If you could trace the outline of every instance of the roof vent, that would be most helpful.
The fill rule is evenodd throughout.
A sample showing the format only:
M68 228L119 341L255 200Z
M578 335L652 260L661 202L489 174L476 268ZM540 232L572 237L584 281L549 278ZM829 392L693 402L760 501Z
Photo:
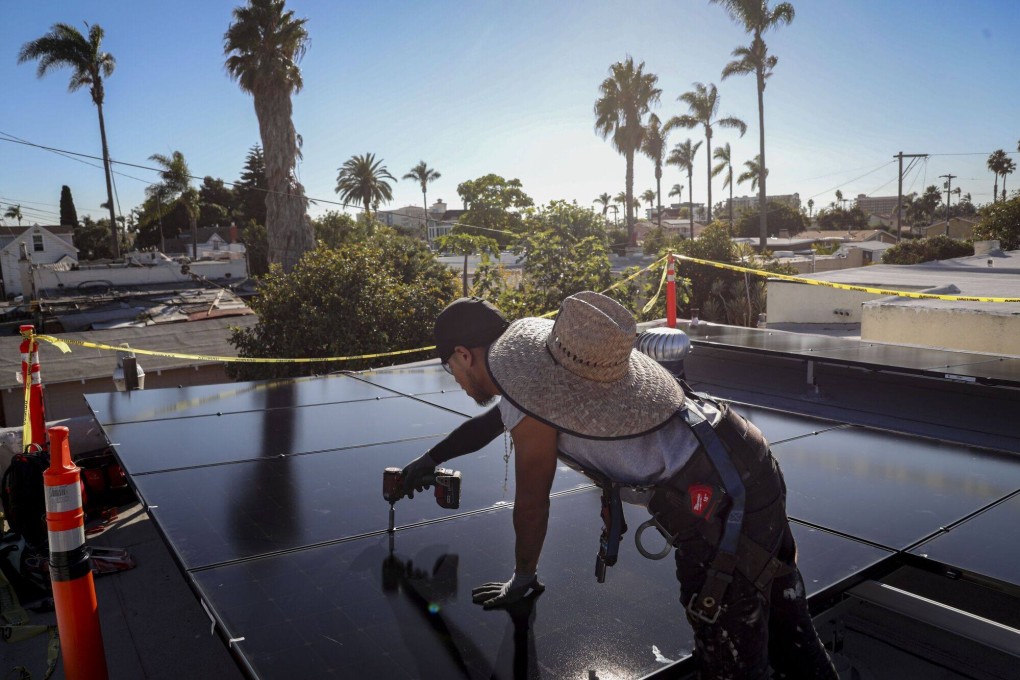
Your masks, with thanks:
M662 365L672 373L680 378L684 378L683 360L691 352L691 345L687 334L677 328L657 327L646 331L638 337L636 345L637 349Z

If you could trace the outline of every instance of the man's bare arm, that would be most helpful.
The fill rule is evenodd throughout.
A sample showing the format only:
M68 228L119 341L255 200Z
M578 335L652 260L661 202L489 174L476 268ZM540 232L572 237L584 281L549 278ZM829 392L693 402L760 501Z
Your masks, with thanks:
M515 504L513 518L516 537L516 569L518 573L535 573L546 533L549 514L549 495L556 468L557 456L557 433L555 429L530 417L526 416L512 431L516 454L515 468L516 482Z

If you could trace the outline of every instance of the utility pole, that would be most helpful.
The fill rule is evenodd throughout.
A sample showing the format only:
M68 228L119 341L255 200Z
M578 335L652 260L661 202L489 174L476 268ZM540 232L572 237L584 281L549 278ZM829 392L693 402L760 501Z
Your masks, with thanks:
M949 213L951 194L951 180L959 176L949 174L938 176L941 178L946 178L947 195L946 198L946 235L950 234L949 231L950 211Z
M927 158L928 154L905 154L901 151L892 158L899 160L898 183L898 196L896 212L897 241L901 240L902 199L903 167L903 158Z

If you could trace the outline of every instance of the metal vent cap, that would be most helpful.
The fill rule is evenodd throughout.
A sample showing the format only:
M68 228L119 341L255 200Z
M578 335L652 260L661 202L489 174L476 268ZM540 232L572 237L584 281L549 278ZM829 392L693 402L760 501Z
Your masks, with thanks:
M638 338L636 344L637 349L651 358L659 362L674 362L681 361L690 353L691 347L690 340L686 333L676 328L662 327L656 327L645 331Z

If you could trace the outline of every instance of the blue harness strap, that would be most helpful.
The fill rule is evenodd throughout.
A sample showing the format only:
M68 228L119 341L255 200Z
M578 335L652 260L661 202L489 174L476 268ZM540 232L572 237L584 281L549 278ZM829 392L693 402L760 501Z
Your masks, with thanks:
M744 516L746 496L743 482L724 444L704 415L693 403L697 397L692 396L678 413L691 428L720 477L726 492L732 499L732 505L726 519L722 537L715 556L706 573L706 578L700 592L693 595L687 605L689 615L709 623L715 623L720 615L722 599L737 567L737 550L739 546Z

